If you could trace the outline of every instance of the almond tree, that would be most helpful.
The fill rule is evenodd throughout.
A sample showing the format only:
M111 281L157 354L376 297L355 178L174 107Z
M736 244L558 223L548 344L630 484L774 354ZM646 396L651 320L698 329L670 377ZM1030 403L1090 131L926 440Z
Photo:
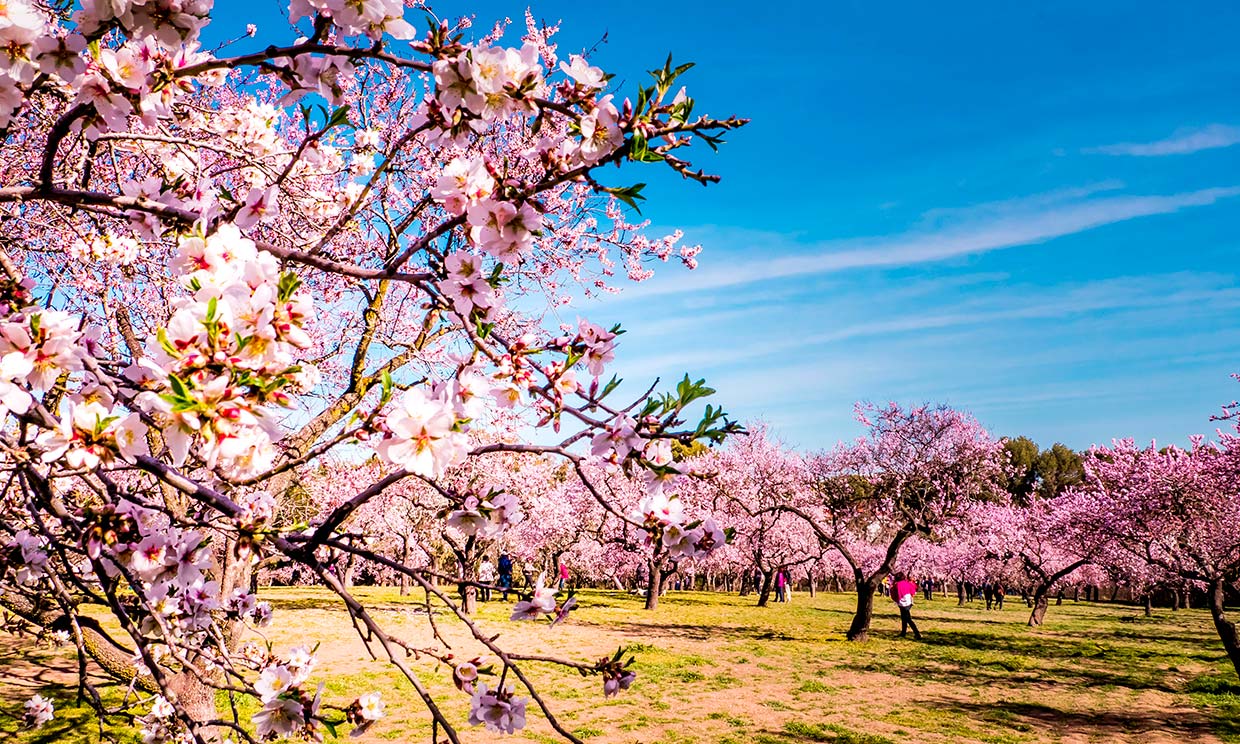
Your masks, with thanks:
M359 733L383 715L377 692L335 705L312 692L314 660L305 648L283 653L245 641L245 626L269 622L271 610L251 592L254 565L269 561L295 567L337 595L373 654L392 661L447 741L458 742L457 725L428 693L423 679L444 664L471 701L470 724L510 733L524 726L527 702L536 706L558 736L577 742L529 682L527 664L557 663L602 678L609 694L629 675L612 658L590 663L530 656L496 644L437 583L433 567L403 561L348 530L351 520L397 483L419 481L442 495L449 520L512 526L511 502L449 480L453 469L492 453L559 458L601 504L607 502L586 471L595 462L635 472L660 467L645 453L700 439L718 441L739 428L714 406L689 424L684 409L709 392L701 382L617 401L617 381L606 381L621 329L584 320L546 329L543 316L567 294L608 289L618 271L641 281L653 259L695 265L697 248L678 246L679 234L648 239L626 210L641 197L639 185L609 183L604 166L650 162L702 183L714 181L684 158L695 141L713 146L742 120L702 117L676 80L689 66L666 64L623 100L606 74L576 54L560 60L549 30L530 22L516 41L504 23L467 38L470 21L442 22L422 10L429 30L419 34L392 0L292 0L288 15L301 37L239 44L208 52L198 42L211 10L210 0L84 3L13 0L2 9L0 71L0 238L0 466L7 474L0 499L0 602L32 636L57 638L142 694L108 705L84 675L81 689L101 720L141 725L146 741L318 739L324 727L350 723ZM494 658L495 681L433 646L408 661L409 641L389 633L332 569L342 556L408 578ZM325 456L363 460L374 454L382 472L309 524L284 508ZM704 546L702 526L617 514L635 529ZM516 619L562 619L572 605L542 586L519 605ZM511 411L529 426L552 432L535 446L493 428ZM258 713L248 722L235 713L242 699L257 699ZM113 616L112 632L93 618L100 611ZM31 724L50 717L37 701Z
M1235 529L1240 517L1240 436L1220 432L1220 442L1210 443L1196 436L1187 450L1175 446L1139 448L1132 440L1120 440L1108 448L1094 448L1085 460L1087 477L1079 492L1090 504L1081 517L1083 524L1097 533L1112 536L1115 547L1169 575L1206 588L1212 619L1228 656L1240 675L1240 633L1224 609L1225 593L1240 582L1240 533Z
M758 570L763 578L760 585L753 587L758 595L757 606L767 607L777 572L813 564L822 557L823 549L814 533L803 521L782 509L783 505L799 500L797 492L807 487L807 474L804 458L771 437L767 426L760 425L750 426L748 435L733 440L725 447L695 460L695 466L709 475L700 482L700 500L710 499L710 511L737 532L731 546L740 562L738 568L742 571Z
M1027 624L1032 628L1043 623L1049 603L1050 592L1066 579L1095 560L1107 543L1106 537L1090 530L1082 530L1077 516L1082 507L1080 497L1070 494L1048 498L1034 497L1027 506L1000 503L977 505L968 515L968 529L974 536L978 550L977 559L1011 565L1012 570L1023 577L1031 592L1032 610Z
M782 507L807 522L823 545L835 549L852 569L858 605L846 637L850 640L867 640L872 616L874 593L895 567L901 548L913 535L933 536L962 517L975 502L997 498L1005 478L1006 457L1000 441L995 439L970 416L941 405L904 408L892 402L886 406L857 404L857 419L868 428L868 435L810 459L812 486L800 501Z

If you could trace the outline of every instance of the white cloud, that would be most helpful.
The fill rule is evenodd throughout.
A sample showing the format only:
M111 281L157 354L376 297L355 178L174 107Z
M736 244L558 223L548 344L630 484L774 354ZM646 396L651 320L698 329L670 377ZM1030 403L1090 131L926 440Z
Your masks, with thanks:
M1044 208L996 212L990 205L978 205L978 218L963 220L958 212L951 225L933 229L923 228L892 236L855 240L829 240L807 245L789 245L784 236L746 231L732 237L726 229L703 241L714 248L726 248L731 255L759 255L763 258L728 261L722 251L710 253L706 263L714 262L715 267L627 288L614 302L660 295L711 290L766 281L804 277L856 269L910 266L1038 243L1137 218L1172 213L1189 207L1206 206L1240 194L1240 187L1222 187L1165 195L1119 195L1079 200L1057 199Z
M1085 149L1084 153L1127 156L1150 157L1189 154L1204 150L1228 147L1240 143L1240 127L1218 124L1214 124L1200 128L1178 130L1168 138L1146 143L1121 143Z

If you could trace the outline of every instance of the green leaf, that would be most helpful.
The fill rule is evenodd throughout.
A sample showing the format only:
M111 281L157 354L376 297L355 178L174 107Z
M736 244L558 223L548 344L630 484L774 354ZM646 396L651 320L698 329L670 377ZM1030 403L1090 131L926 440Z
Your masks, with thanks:
M323 131L327 131L335 127L343 125L351 125L348 116L350 109L350 105L346 104L335 109L328 118Z
M604 187L603 190L619 199L633 208L640 214L640 209L637 204L637 200L645 200L645 197L641 195L641 191L645 188L646 183L639 183L632 186L624 187Z

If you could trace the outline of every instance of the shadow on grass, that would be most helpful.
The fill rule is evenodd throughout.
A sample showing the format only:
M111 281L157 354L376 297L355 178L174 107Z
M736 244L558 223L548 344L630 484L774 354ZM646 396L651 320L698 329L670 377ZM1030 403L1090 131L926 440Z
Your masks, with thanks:
M1004 725L1015 730L1027 730L1030 724L1040 730L1056 730L1086 735L1092 740L1108 741L1117 736L1152 732L1194 735L1210 733L1215 729L1215 721L1202 712L1186 711L1155 713L1124 710L1094 710L1082 711L1070 710L1035 702L1002 701L987 703L975 703L942 698L923 701L927 706L935 709L960 713L994 724Z
M1100 636L1082 640L1052 636L1035 631L1017 635L996 635L949 628L932 627L926 631L936 646L950 646L977 651L1000 652L1025 656L1054 659L1077 659L1086 658L1110 661L1146 661L1160 657L1175 658L1188 657L1210 662L1224 658L1221 650L1203 650L1196 654L1185 654L1179 649L1149 647L1149 642L1184 643L1175 633L1165 637L1152 634L1140 640L1127 636ZM1209 636L1201 639L1194 638L1186 642L1191 646L1209 642Z
M342 600L336 596L314 597L289 597L260 595L264 601L268 601L274 611L302 611L311 610L344 612L345 606ZM362 596L356 598L368 611L395 611L425 614L424 600L411 596L394 600L387 599L379 600Z
M588 620L578 619L575 624L609 630L626 635L681 638L699 641L718 640L802 641L822 639L795 635L765 627L674 623L633 623L606 621L596 623Z
M1082 688L1119 687L1135 690L1157 690L1172 693L1183 692L1182 686L1170 664L1159 663L1160 657L1172 661L1183 656L1149 650L1036 635L1000 636L962 631L925 630L923 642L887 649L895 653L868 657L851 657L842 661L841 666L861 671L890 673L905 677L969 687L988 682L1005 683L1017 682ZM874 640L898 642L893 632L880 630L871 634Z

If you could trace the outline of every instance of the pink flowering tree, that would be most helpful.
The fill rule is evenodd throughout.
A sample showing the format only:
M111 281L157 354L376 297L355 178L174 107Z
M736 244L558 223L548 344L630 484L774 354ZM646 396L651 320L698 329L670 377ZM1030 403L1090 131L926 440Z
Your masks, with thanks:
M645 587L645 610L655 610L670 578L692 563L705 558L729 542L727 534L711 515L698 485L701 460L674 461L670 446L661 443L647 448L646 457L651 459L652 468L636 476L602 464L598 475L588 480L597 490L591 492L600 508L585 511L590 538L605 549L596 555L625 555L623 562L636 562Z
M822 557L823 549L812 529L804 521L782 509L782 505L800 500L798 493L807 487L807 472L803 458L773 438L765 425L748 426L749 434L732 440L729 445L698 460L698 467L710 473L701 483L703 496L711 499L710 511L736 531L736 537L732 544L741 562L739 570L751 572L756 569L763 578L754 589L758 595L757 606L767 606L777 572L808 568Z
M742 120L702 117L676 80L688 67L668 64L623 99L606 74L578 55L560 60L550 30L529 22L518 40L501 24L468 37L469 21L420 23L392 0L291 0L289 19L302 35L231 54L201 48L211 0L63 4L14 0L0 10L0 133L0 204L6 237L0 249L0 461L7 472L0 502L0 603L32 637L55 637L142 694L110 708L83 676L86 698L101 718L140 725L146 741L317 739L326 726L371 727L384 713L378 692L336 702L314 693L315 661L307 647L281 654L252 640L247 628L272 621L270 608L250 591L255 566L283 566L336 593L374 655L391 659L447 740L458 741L457 726L428 693L424 680L444 663L472 704L468 723L510 733L525 725L527 704L536 705L556 734L575 742L523 671L531 663L560 663L602 679L609 694L632 678L615 659L590 663L531 657L499 646L438 583L432 563L353 529L379 523L375 509L390 490L407 481L434 490L444 505L438 529L462 541L511 529L519 512L508 494L456 476L478 457L503 455L558 458L601 506L670 550L709 552L711 531L661 507L671 441L720 440L739 428L713 405L691 422L684 411L710 391L701 382L622 400L607 375L621 329L587 321L545 329L543 312L568 297L610 289L617 273L644 280L652 261L696 262L696 247L678 247L679 234L649 239L628 216L641 186L612 182L604 166L650 162L702 183L714 181L684 158L695 141L714 145ZM430 647L408 662L408 641L386 631L340 575L341 562L401 576L465 628L492 659L498 682ZM661 499L644 515L617 509L590 479L599 467L628 472ZM374 457L348 492L332 492L313 516L298 504L324 459L355 463ZM562 621L569 604L541 585L523 603L519 617ZM548 432L537 446L514 437L513 418ZM235 711L240 698L258 701L252 721L216 710L217 698ZM447 581L471 587L467 543ZM42 698L26 705L31 725L51 717ZM110 613L112 631L93 618Z
M932 536L957 521L977 502L998 497L1007 461L1002 445L971 417L945 406L921 406L905 408L893 403L883 406L858 404L857 417L868 429L867 435L814 458L810 463L812 485L800 501L781 507L808 523L823 545L834 548L851 568L857 592L857 608L847 636L851 640L867 640L876 590L895 568L902 547L914 535Z
M1080 519L1098 533L1111 535L1115 548L1160 570L1167 577L1175 577L1205 588L1214 624L1230 660L1240 675L1240 632L1224 610L1225 593L1240 582L1240 500L1237 496L1237 485L1240 481L1240 436L1222 432L1218 443L1210 443L1197 436L1187 450L1175 446L1139 448L1132 440L1122 440L1107 448L1095 448L1086 459L1087 480L1078 490L1088 504Z
M1023 583L1030 589L1032 608L1028 624L1032 628L1043 623L1048 606L1050 593L1064 581L1094 560L1107 544L1106 536L1082 527L1077 517L1082 506L1080 497L1070 493L1050 498L1035 498L1026 506L1004 503L980 504L968 513L969 529L975 537L979 560L996 563L991 572L1002 573L1006 570L1023 578Z

